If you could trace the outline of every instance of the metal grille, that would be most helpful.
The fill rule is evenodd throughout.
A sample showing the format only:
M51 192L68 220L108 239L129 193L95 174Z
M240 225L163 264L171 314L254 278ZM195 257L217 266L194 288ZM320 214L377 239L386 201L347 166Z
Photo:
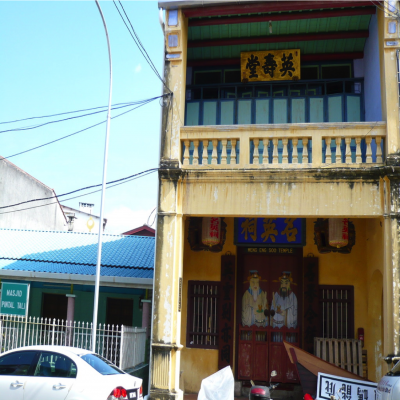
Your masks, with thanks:
M189 284L189 298L188 321L188 340L187 347L197 347L218 348L218 316L217 318L218 309L219 283L213 282L190 281Z
M322 323L321 332L321 337L325 338L344 339L354 338L354 290L353 286L320 286L320 294L321 319Z

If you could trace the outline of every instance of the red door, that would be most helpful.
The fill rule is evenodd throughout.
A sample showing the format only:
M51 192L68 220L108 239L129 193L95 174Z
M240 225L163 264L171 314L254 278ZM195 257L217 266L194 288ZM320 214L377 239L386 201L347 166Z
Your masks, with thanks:
M300 251L298 255L252 254L244 254L239 258L238 271L238 301L237 305L239 326L238 333L238 379L246 380L269 381L270 373L273 369L277 371L277 376L272 380L285 383L298 382L294 366L290 362L283 344L283 340L300 345L300 310L301 300L299 296L301 292L300 274L302 262L302 255Z

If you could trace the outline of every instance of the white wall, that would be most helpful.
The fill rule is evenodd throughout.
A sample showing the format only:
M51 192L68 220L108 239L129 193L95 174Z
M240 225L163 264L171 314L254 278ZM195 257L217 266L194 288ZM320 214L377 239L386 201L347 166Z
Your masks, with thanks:
M379 52L378 23L376 14L372 16L369 28L369 36L365 43L363 64L364 74L364 85L365 107L365 121L382 121L381 94L380 75Z
M92 215L88 213L75 209L66 206L62 206L68 220L68 214L73 213L76 219L74 219L73 227L72 232L92 233L98 233L99 229L99 223L100 219L99 216Z
M50 200L39 201L5 209L0 209L0 228L24 229L47 230L58 230L62 231L66 230L66 222L60 206L55 198ZM38 198L50 197L54 196L54 192L48 187L8 161L2 160L0 163L0 207ZM56 202L53 204L42 207L35 207L37 206ZM15 210L20 210L26 208L30 208L26 210L15 212L9 212Z

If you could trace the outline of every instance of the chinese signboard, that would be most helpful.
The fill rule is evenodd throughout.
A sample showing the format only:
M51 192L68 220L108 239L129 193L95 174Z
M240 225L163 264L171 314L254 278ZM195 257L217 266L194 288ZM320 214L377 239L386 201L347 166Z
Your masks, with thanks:
M290 245L293 246L303 246L305 243L304 232L305 234L304 219L298 218L236 218L236 225L235 244L240 245L276 246Z
M28 309L29 293L30 284L8 283L2 283L1 297L0 302L0 315L6 315L27 316Z
M241 72L242 82L266 81L289 80L300 80L300 49L293 49L291 50L260 51L250 52L241 52Z
M233 368L233 344L234 322L234 305L233 298L234 300L235 277L235 256L227 255L221 257L221 291L222 289L219 314L219 351L218 368L221 369L229 365Z
M320 373L318 373L317 394L317 400L330 400L332 395L341 400L371 400L376 398L377 383L370 382L351 379Z

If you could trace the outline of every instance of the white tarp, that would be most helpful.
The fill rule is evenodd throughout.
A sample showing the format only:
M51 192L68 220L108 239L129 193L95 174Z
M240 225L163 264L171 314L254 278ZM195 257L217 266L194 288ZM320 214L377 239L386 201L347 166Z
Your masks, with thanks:
M200 391L198 395L198 400L234 400L234 378L230 366L228 366L206 378L202 380Z

